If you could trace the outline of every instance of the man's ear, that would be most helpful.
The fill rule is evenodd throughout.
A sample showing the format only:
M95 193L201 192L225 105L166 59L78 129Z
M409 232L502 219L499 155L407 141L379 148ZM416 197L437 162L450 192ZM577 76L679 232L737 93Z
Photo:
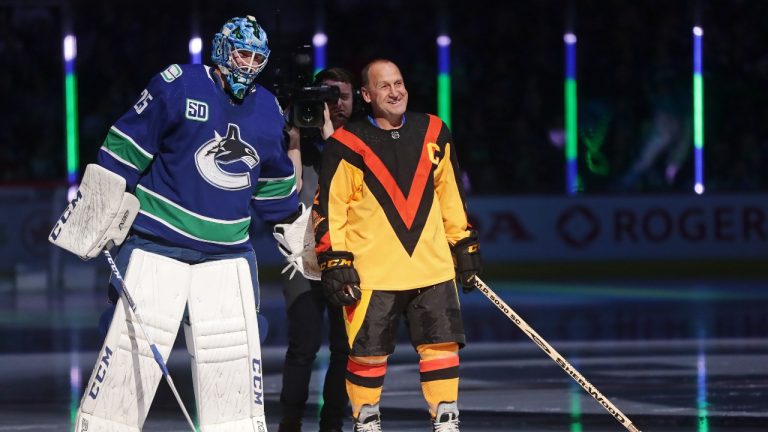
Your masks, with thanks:
M366 103L371 103L371 101L372 99L370 94L365 86L364 86L360 88L360 93L363 99Z

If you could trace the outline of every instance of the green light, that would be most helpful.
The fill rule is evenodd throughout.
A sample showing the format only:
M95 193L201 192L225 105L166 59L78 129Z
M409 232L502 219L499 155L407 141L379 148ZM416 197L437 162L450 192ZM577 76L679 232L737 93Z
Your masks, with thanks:
M70 403L70 424L74 429L75 425L79 404L79 401L75 400Z
M700 407L698 410L698 427L697 432L709 432L708 415L708 411L706 407Z
M574 195L584 189L578 174L577 153L578 152L577 93L576 74L577 76L576 57L576 48L577 38L574 33L569 32L564 35L563 39L565 43L565 84L564 88L565 122L565 181L566 193L569 195Z
M79 366L79 352L77 351L78 341L77 337L73 337L73 333L71 331L70 336L73 343L73 349L70 353L69 387L70 393L70 401L69 405L70 417L70 424L74 430L80 400L81 388L81 370Z
M582 413L581 406L580 393L580 389L574 385L571 385L569 393L570 399L570 416L571 420L570 427L570 432L582 432L581 413Z
M438 116L445 122L449 129L451 128L451 78L449 74L443 73L438 74Z
M699 352L697 358L697 413L698 427L697 432L709 432L708 411L709 404L707 398L707 378L706 355L702 336L699 342Z
M68 73L65 78L66 124L66 137L67 173L70 183L74 183L79 167L78 134L77 92L77 81L75 73Z
M570 161L576 160L577 156L577 139L578 135L577 124L577 94L576 79L567 79L565 83L566 124L566 158Z
M704 123L703 112L704 108L703 101L703 77L699 74L694 74L693 82L694 102L694 144L697 149L702 149L704 142Z

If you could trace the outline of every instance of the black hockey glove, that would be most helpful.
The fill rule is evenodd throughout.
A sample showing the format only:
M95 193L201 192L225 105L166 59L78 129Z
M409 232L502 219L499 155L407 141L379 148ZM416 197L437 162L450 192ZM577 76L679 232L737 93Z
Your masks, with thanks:
M358 302L361 297L361 292L359 287L360 281L358 274L353 265L354 258L352 253L344 251L331 251L318 254L318 262L322 272L321 279L321 283L324 295L331 304L337 306L351 306Z
M479 246L476 232L473 231L469 237L459 240L456 244L451 247L455 266L457 274L457 277L463 286L463 292L468 293L475 289L475 285L471 283L471 279L476 275L480 274L482 270Z

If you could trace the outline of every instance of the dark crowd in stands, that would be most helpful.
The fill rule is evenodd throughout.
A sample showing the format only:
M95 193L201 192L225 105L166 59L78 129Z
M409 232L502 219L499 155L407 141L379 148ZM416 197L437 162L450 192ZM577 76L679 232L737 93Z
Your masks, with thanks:
M692 27L699 23L704 31L705 133L705 181L707 192L751 192L768 190L768 171L760 168L768 162L768 49L767 2L760 0L667 1L611 2L599 0L543 0L450 2L397 0L372 3L360 0L169 2L115 0L110 2L62 1L0 3L0 65L2 78L0 185L54 183L66 179L62 36L70 29L77 35L77 70L80 158L81 166L92 161L111 124L134 103L149 78L173 63L189 63L188 44L190 35L197 32L203 39L203 62L209 64L210 39L228 17L253 13L268 31L273 55L261 80L268 87L275 81L274 73L297 46L311 43L313 33L321 27L329 37L327 64L359 71L366 62L379 56L397 61L406 79L411 110L435 112L437 104L436 36L445 33L451 36L452 129L466 181L472 194L562 194L564 190L564 34L568 29L577 35L580 188L584 194L629 193L691 193L693 188Z

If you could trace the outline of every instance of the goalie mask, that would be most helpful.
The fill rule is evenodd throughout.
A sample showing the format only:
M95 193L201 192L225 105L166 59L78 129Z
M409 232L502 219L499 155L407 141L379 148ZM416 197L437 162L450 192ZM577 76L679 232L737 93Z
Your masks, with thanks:
M270 52L266 33L253 16L235 17L226 22L219 33L214 36L212 47L212 60L220 69L231 89L233 96L239 99L243 99L249 91L256 77L266 65Z

